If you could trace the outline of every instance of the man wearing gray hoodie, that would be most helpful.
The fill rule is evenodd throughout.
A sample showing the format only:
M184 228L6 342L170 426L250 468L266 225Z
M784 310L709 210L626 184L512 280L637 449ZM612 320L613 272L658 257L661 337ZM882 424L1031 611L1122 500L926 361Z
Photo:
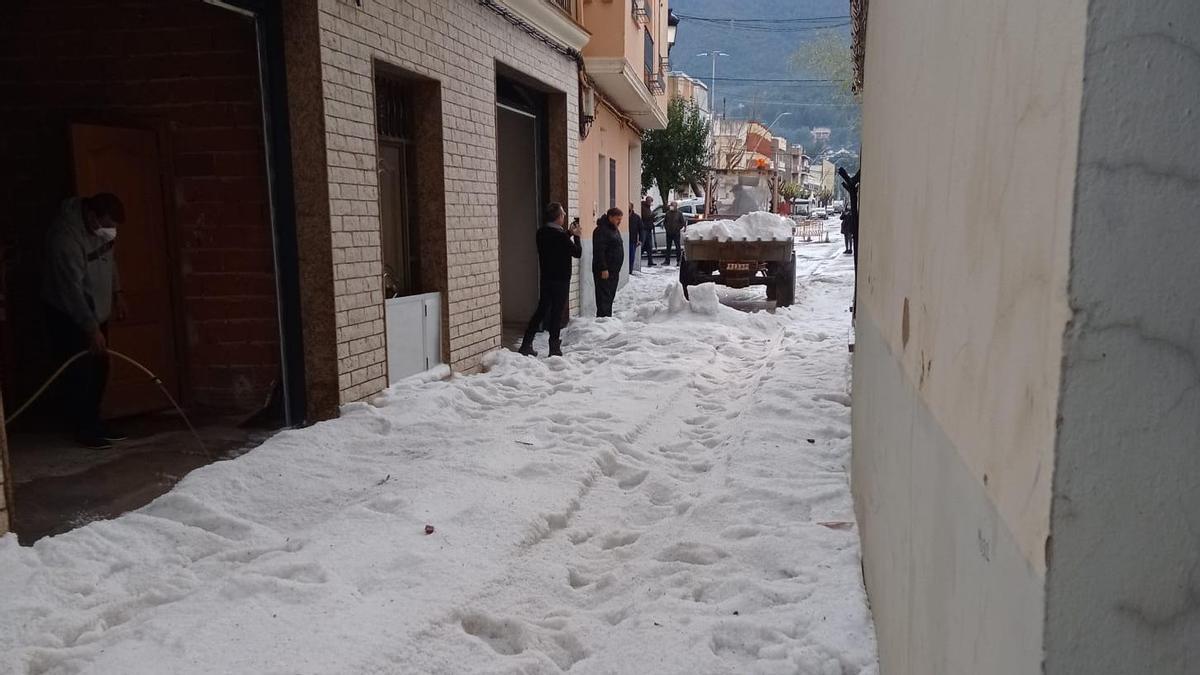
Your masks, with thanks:
M63 384L68 412L76 438L85 447L104 450L123 437L106 428L99 415L109 370L107 347L108 323L111 317L123 318L125 313L113 249L117 224L125 222L124 206L114 194L103 193L88 197L75 197L65 200L48 234L41 296L44 306L51 346L60 364L82 351L89 352L69 367Z

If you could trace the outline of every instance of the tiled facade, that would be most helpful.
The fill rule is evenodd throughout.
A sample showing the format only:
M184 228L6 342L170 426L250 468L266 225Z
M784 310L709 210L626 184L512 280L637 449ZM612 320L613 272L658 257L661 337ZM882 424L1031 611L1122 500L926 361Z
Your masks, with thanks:
M455 371L477 371L484 355L500 346L501 332L497 222L497 168L495 126L497 62L537 80L544 87L566 95L566 194L557 194L552 182L551 197L569 204L577 203L578 123L578 79L576 62L523 32L499 14L473 0L417 0L385 3L367 0L361 6L341 0L319 0L319 16L326 147L333 257L339 391L341 403L364 399L386 387L386 337L384 327L373 78L375 61L441 82L446 221L447 272L445 305L449 363ZM554 137L550 148L562 147Z

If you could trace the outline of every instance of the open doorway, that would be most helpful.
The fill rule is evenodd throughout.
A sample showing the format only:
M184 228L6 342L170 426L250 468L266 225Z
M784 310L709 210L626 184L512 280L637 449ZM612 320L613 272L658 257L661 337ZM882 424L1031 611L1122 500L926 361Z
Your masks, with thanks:
M30 2L6 3L0 11L0 59L7 63L2 82L10 95L0 98L0 148L8 159L0 169L0 186L10 217L0 222L1 277L6 304L0 323L0 383L9 414L26 401L57 368L61 359L46 347L53 325L46 322L43 295L47 228L63 214L80 207L69 200L102 192L117 195L126 212L112 248L128 313L108 320L109 345L153 371L201 431L198 443L158 386L126 362L114 359L101 415L130 438L100 451L79 449L65 420L63 392L52 389L8 429L14 488L13 528L24 543L142 505L165 491L192 468L242 452L285 423L285 347L280 328L280 286L292 283L277 273L278 233L260 65L259 31L254 16L198 0L99 3L71 0L50 7Z
M388 377L390 383L440 365L448 355L448 334L443 302L447 289L445 195L440 82L382 63L375 63L375 91L382 262Z
M501 75L497 80L497 102L498 214L501 306L506 335L519 335L536 308L538 297L539 272L535 236L548 195L549 164L546 98L540 91Z

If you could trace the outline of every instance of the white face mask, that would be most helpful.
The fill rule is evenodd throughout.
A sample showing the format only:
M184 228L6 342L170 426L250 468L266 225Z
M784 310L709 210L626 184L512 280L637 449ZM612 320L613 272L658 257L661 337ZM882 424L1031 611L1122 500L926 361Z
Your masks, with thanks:
M117 235L117 228L99 228L94 231L96 235L106 241L114 241Z

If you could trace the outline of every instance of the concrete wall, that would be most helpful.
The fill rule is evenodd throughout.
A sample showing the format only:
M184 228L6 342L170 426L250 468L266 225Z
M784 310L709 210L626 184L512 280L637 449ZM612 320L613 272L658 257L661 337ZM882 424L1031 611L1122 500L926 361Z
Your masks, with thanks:
M862 529L865 575L877 624L882 671L889 675L1037 673L1040 664L1046 540L1050 530L1051 474L1062 340L1069 316L1067 302L1068 248L1081 90L1086 0L992 2L988 0L894 0L872 4L867 41L864 104L861 246L856 329L853 486Z
M1181 675L1200 672L1200 322L1197 309L1200 302L1200 156L1200 5L1193 0L1165 0L1146 6L1121 0L1091 0L1089 13L1070 283L1072 327L1065 341L1047 594L1046 673Z
M497 62L526 75L565 100L566 117L552 126L563 138L551 138L551 147L563 156L552 159L551 199L566 203L577 203L578 123L578 77L575 63L473 0L436 0L363 3L363 8L337 0L319 0L319 13L326 148L333 249L339 390L342 403L366 398L386 386L373 87L373 65L376 60L442 83L448 293L444 307L448 313L449 361L455 370L475 371L486 353L500 346L501 328L497 234L497 172L495 128L495 94Z

